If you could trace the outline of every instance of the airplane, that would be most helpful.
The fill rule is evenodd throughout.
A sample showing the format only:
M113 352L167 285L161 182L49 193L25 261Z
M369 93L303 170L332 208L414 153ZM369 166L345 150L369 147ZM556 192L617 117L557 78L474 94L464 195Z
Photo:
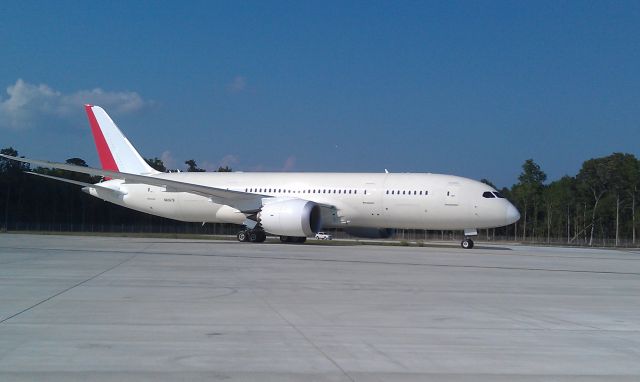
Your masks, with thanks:
M90 195L115 204L150 214L187 222L218 223L230 223L242 225L236 239L242 242L264 242L268 234L279 236L281 241L301 243L318 232L328 228L342 228L352 235L366 237L387 237L396 229L463 230L465 235L460 245L467 250L474 247L471 237L477 235L477 229L494 228L515 223L520 217L518 210L495 189L479 181L452 175L425 173L345 173L246 172L160 172L150 167L105 111L100 106L84 105L101 164L102 169L1 155L5 158L43 167L54 168L103 177L101 182L94 184L30 172L30 174L78 185Z

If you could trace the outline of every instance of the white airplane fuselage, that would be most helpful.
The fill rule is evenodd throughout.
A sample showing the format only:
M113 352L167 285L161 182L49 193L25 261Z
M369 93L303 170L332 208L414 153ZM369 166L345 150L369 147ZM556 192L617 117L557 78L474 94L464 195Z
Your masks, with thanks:
M260 195L264 196L263 203L291 198L308 200L323 205L333 207L322 209L322 227L348 227L451 230L498 227L510 224L518 220L519 214L513 205L505 199L492 195L493 188L481 182L457 176L425 173L259 173L224 172L217 173L182 172L157 174L153 177ZM247 215L227 205L212 202L210 198L186 192L173 192L163 187L141 184L130 184L120 180L111 180L100 183L101 188L85 188L84 191L107 201L150 214L188 222L232 223L243 224Z

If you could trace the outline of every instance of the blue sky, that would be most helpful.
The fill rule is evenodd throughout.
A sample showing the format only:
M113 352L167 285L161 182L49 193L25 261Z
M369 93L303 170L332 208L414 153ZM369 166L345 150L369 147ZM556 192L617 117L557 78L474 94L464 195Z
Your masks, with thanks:
M12 146L28 157L60 161L76 156L95 166L99 165L82 105L90 102L104 107L144 157L163 157L173 168L192 158L207 169L227 164L236 170L350 171L435 172L490 179L500 187L515 184L523 162L532 157L552 179L577 172L583 160L620 151L640 155L640 2L541 1L529 2L292 1L164 2L8 1L0 3L0 147Z

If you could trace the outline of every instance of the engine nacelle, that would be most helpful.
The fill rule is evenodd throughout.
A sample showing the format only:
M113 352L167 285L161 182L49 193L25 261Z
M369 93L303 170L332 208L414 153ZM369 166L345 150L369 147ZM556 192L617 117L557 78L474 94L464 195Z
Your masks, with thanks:
M311 236L321 230L321 210L319 205L310 201L299 199L288 199L280 201L271 201L264 205L258 215L258 219L265 231L275 235L300 237L305 236Z
M352 236L364 238L389 238L395 234L395 230L388 228L357 228L352 227L348 228L345 228L344 232Z

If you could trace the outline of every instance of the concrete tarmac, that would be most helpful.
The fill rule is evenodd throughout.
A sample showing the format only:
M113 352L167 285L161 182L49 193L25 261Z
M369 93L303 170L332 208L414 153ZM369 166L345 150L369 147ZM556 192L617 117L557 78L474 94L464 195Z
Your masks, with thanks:
M553 248L478 246L474 250L446 247L319 246L160 239L0 234L0 381L426 381L640 381L640 251Z

